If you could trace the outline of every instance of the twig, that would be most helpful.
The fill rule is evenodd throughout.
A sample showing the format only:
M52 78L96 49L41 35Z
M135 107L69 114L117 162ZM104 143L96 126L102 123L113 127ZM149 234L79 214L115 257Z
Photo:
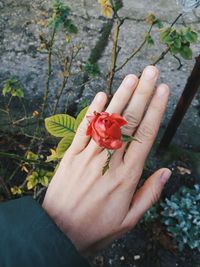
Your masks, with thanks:
M138 52L141 52L139 51L143 48L147 41L147 37L145 37L145 38L138 48L135 49L132 53L120 66L116 68L115 72L117 72L123 68ZM153 24L152 24L147 34L149 35L150 34L153 27Z
M178 61L179 65L177 69L178 70L180 70L181 69L183 65L180 58L175 55L172 56Z
M172 23L170 26L170 28L172 28L180 18L180 16L181 18L183 14L181 12Z
M53 47L56 31L56 27L54 27L50 42L49 41L48 56L48 73L47 73L48 75L45 87L44 95L43 99L42 108L41 117L44 118L46 106L47 104L47 100L49 92L50 78L51 78L52 70L52 53Z
M67 60L65 60L64 65L63 79L60 90L58 92L56 98L56 102L52 113L55 114L61 97L68 81L70 75L71 69L73 62L73 61L76 57L81 49L81 48L80 46L74 54L74 47L72 47L72 51L69 63L69 65ZM69 75L65 76L65 72L69 73L67 74Z
M109 72L108 83L108 97L111 98L112 96L112 88L113 80L115 75L116 65L117 55L118 39L120 28L124 21L125 20L119 21L118 19L117 24L117 25L114 32L114 38L112 52L112 59L111 68Z
M10 153L2 152L0 150L0 157L2 157L14 159L19 161L22 162L32 163L36 165L46 166L49 165L47 162L40 162L33 160L25 158L25 157Z
M42 193L46 190L47 190L47 187L43 187L38 190L34 192L34 199L38 199Z
M156 60L152 63L150 64L154 66L157 65L163 58L164 60L164 58L168 53L170 51L170 47L167 47L166 50L163 51Z

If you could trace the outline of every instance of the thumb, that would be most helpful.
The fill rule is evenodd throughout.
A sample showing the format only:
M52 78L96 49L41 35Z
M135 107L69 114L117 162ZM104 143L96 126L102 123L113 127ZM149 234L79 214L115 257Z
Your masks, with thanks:
M147 179L143 186L139 189L133 197L131 204L130 209L124 221L124 224L130 228L134 226L148 209L155 203L157 202L165 185L169 179L171 175L171 171L170 170L166 168L162 168L157 171Z

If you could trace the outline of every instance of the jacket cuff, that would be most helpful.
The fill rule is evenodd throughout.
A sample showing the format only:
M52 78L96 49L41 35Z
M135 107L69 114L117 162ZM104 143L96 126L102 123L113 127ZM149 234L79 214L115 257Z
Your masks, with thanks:
M30 197L24 197L19 199L10 201L0 204L0 261L0 265L3 267L20 267L22 266L31 267L89 267L89 265L85 259L81 257L71 242L50 218L40 205Z

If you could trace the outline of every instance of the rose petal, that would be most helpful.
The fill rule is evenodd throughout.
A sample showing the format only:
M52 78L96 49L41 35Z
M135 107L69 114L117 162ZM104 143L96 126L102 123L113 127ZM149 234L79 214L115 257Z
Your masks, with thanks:
M106 131L107 135L108 135L114 139L121 139L121 130L118 124L117 123L113 123L109 129L106 129Z
M128 123L127 122L127 121L122 118L124 117L122 117L116 113L113 113L110 117L116 121L117 121L120 126L120 127Z

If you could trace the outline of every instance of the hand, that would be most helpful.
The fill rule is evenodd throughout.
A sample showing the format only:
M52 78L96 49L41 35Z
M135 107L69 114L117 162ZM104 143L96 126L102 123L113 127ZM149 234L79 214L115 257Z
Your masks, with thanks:
M117 113L123 116L129 123L122 128L123 134L133 135L142 142L133 141L128 147L126 143L118 150L116 150L112 157L109 170L102 176L102 170L107 159L107 151L99 146L86 135L86 131L88 122L85 117L78 129L72 144L65 154L49 186L43 203L43 207L56 223L63 232L70 238L79 251L90 251L95 247L99 248L103 246L135 226L138 221L147 210L157 201L164 186L171 174L171 170L163 168L157 171L150 177L146 181L140 189L136 190L140 177L142 173L145 161L156 137L167 103L169 95L169 89L167 85L163 84L159 85L155 91L155 87L159 74L158 70L152 66L148 66L144 71L139 81L135 75L128 75L124 80L112 99L106 111L110 113ZM106 94L102 92L97 94L89 108L88 114L93 114L94 111L100 112L104 110L107 100ZM146 106L150 99L150 103L145 114L145 110Z

